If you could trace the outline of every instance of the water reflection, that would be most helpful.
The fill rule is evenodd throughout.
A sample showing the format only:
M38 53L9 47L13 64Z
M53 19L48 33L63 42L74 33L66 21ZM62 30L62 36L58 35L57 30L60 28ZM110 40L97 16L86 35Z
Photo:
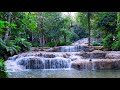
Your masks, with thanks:
M18 72L9 72L9 78L120 78L120 70L103 70L91 71L83 70L85 71L80 71L72 69L71 70L67 69L62 69L64 70L59 69L55 70L42 70L35 69L26 71Z

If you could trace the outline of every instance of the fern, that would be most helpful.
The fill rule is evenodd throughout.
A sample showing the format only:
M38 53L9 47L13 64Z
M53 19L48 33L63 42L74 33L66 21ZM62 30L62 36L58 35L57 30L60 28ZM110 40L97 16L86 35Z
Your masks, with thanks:
M10 53L10 55L14 55L14 54L19 52L21 48L19 46L15 45L16 44L12 41L11 41L8 43L7 44L5 47L6 51Z
M29 42L28 42L23 38L18 37L16 38L15 38L14 42L16 45L21 47L21 51L30 50L30 49L32 46L33 45Z

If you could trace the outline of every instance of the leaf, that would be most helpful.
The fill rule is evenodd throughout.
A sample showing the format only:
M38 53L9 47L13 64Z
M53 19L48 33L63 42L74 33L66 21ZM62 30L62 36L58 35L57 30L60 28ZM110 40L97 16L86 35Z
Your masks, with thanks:
M17 25L13 23L11 23L11 26L14 28L16 28Z

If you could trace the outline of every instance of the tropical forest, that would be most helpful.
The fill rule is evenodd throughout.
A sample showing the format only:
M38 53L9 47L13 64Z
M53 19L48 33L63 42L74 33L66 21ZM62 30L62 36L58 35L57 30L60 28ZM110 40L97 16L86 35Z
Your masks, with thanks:
M120 12L0 12L0 78L120 78Z

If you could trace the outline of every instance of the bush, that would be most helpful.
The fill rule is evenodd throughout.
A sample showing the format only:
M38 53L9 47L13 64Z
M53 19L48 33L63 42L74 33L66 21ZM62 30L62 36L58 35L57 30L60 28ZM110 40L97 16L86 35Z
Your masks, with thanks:
M40 47L40 43L36 42L35 42L31 45L34 47Z
M4 60L2 59L0 59L0 70L5 70L5 69L4 66L5 68Z
M113 43L112 46L112 50L120 50L120 31L117 35L116 39Z
M57 46L57 43L55 42L49 42L48 45L48 47L52 47Z
M70 45L72 43L70 42L60 42L56 45L59 46Z
M5 46L7 52L11 54L9 55L13 55L16 54L20 51L21 47L16 45L15 44L15 43L11 41L7 44L6 48Z
M49 48L50 47L59 46L70 45L71 43L72 42L67 42L61 41L63 42L52 42L48 43Z
M7 57L14 55L19 53L18 52L29 50L31 50L29 49L33 46L32 45L31 43L26 41L25 39L18 37L16 38L14 39L16 40L9 40L9 41L5 43L5 41L1 40L0 41L0 58L4 58L6 61Z
M117 41L113 43L112 46L112 50L120 50L120 41Z
M11 41L10 41L6 43L2 40L1 39L0 46L0 58L4 58L5 59L9 56L16 54L20 51L20 47L15 45L15 43Z
M101 43L95 42L93 42L92 45L95 46L101 46Z
M112 34L110 34L106 36L103 40L103 45L106 49L111 50L112 49L113 39Z
M7 72L5 70L5 64L3 59L0 59L0 78L7 78Z
M32 46L32 44L24 39L24 38L17 37L17 39L16 37L14 41L13 41L15 44L16 45L20 47L21 47L21 51L23 51L30 50L30 49Z
M76 41L80 39L78 35L77 34L73 32L73 33L70 38L71 41Z

